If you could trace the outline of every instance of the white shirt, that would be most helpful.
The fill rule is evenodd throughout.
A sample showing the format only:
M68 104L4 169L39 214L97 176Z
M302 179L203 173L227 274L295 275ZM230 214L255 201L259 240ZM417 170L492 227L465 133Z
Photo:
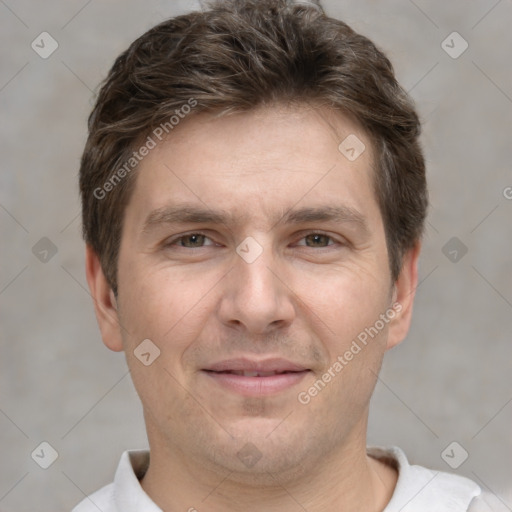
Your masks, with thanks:
M473 498L481 494L481 489L476 483L465 477L429 469L416 465L410 465L403 451L397 447L386 449L368 446L367 453L373 457L394 465L398 471L398 479L392 498L383 512L465 512L469 511L486 512L490 510L482 501ZM74 512L144 512L163 512L143 490L139 482L147 469L149 462L149 451L145 450L124 451L116 472L114 482L100 489L86 498L71 511Z

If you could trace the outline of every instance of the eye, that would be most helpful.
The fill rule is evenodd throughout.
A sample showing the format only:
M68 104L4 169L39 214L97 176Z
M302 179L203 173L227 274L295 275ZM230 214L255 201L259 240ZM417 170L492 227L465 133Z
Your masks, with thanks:
M329 246L334 245L334 241L332 237L323 233L316 232L314 233L310 233L304 236L301 240L305 240L305 243L299 243L296 245L304 245L308 247L316 247L320 248Z
M203 233L197 232L180 235L172 239L165 243L166 247L174 248L197 249L209 246L214 246L218 245L210 238ZM336 245L345 245L342 243L338 242L331 236L321 232L312 232L304 235L296 244L298 246L304 246L310 248L324 248Z
M205 235L201 233L189 233L191 234L182 235L170 241L165 245L170 246L175 246L187 248L200 248L206 245L215 245L211 239ZM212 243L204 243L207 241Z

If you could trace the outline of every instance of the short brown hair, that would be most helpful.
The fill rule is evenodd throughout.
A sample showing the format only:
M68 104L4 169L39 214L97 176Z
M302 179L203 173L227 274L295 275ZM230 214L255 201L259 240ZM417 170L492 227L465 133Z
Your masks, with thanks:
M126 166L137 146L162 122L171 129L169 120L188 104L194 106L189 116L201 112L245 112L259 106L276 102L317 102L356 118L371 139L376 154L374 188L384 223L392 278L398 278L404 253L421 238L428 204L424 160L419 141L420 123L411 99L396 81L392 65L386 56L367 38L358 34L342 21L328 17L318 2L299 2L291 0L222 0L211 3L208 9L169 19L146 32L117 58L102 86L88 123L89 135L81 161L80 174L84 238L99 256L104 274L117 295L117 263L125 209L133 189L133 166Z

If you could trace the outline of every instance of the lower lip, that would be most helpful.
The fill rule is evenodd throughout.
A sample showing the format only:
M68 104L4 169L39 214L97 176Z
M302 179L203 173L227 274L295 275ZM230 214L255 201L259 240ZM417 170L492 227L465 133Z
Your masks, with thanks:
M274 394L283 391L292 387L299 383L309 372L309 369L304 371L280 374L264 377L252 377L226 373L221 373L210 371L204 371L204 373L219 384L230 390L246 396L258 396Z

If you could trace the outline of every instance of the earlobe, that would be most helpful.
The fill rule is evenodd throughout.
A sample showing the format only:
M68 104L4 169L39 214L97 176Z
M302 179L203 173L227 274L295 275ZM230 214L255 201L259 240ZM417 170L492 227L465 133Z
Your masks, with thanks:
M406 336L409 330L411 322L415 294L418 283L418 261L421 248L421 243L417 242L415 246L406 253L403 258L402 268L399 276L394 285L392 304L398 306L393 308L397 313L396 317L390 322L387 345L388 350L399 344Z
M98 256L91 246L87 244L86 249L86 275L94 305L96 316L104 344L113 351L122 351L123 348L120 325L117 308L117 300L105 276L99 260Z

